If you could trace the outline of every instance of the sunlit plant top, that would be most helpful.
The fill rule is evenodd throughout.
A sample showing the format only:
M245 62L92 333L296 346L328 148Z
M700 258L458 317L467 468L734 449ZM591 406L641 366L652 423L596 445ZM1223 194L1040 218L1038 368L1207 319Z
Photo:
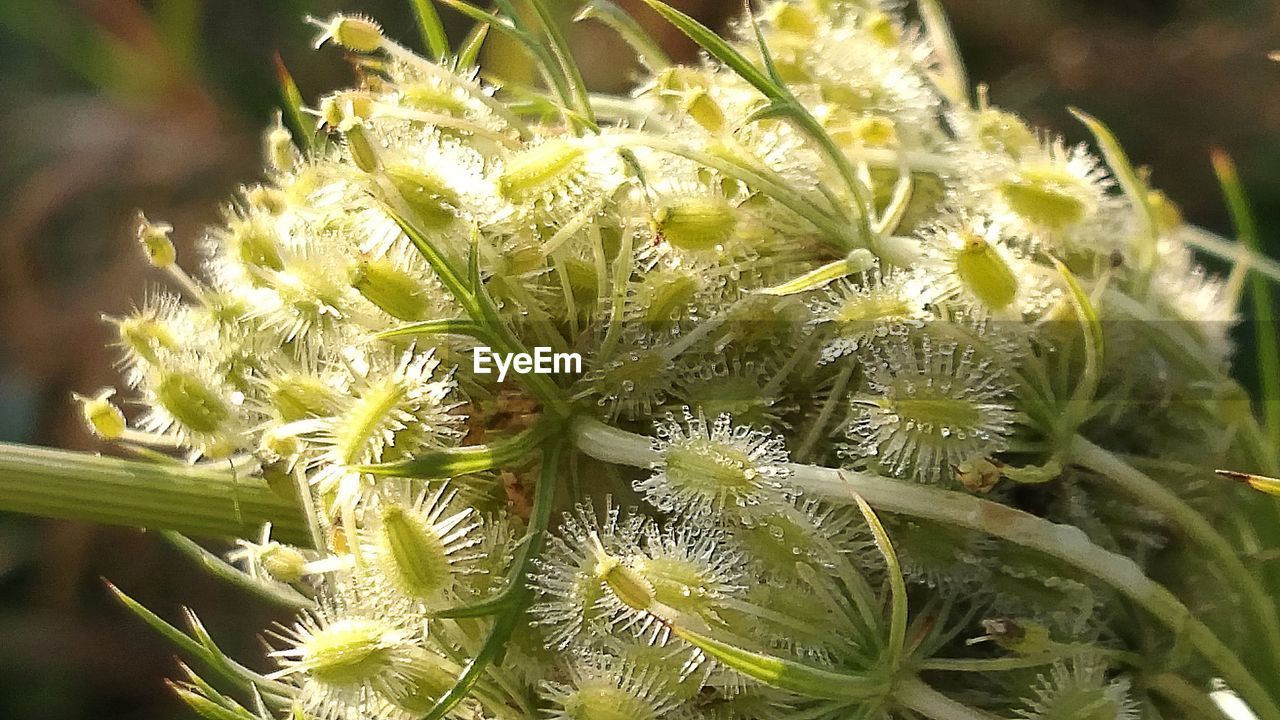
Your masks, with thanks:
M589 94L543 1L501 16L448 0L481 28L451 49L429 4L415 2L431 58L409 51L371 20L341 15L317 22L324 51L346 53L361 80L305 110L295 103L266 135L266 175L234 198L195 262L178 262L165 224L139 220L139 241L172 282L116 323L123 360L122 397L143 409L127 423L108 390L83 401L96 432L155 461L156 472L236 478L235 528L270 487L284 509L262 535L239 540L225 563L174 534L169 537L238 584L298 611L296 621L265 631L271 668L260 673L225 658L195 619L188 637L126 598L124 602L204 663L174 687L195 710L213 720L294 719L835 720L874 718L1093 720L1220 717L1215 701L1245 703L1263 720L1280 720L1280 575L1254 558L1278 546L1279 518L1269 499L1212 474L1217 467L1272 473L1276 452L1228 372L1229 338L1248 265L1219 282L1196 265L1189 243L1207 242L1131 164L1102 124L1078 112L1101 157L972 94L935 2L767 1L722 39L658 0L648 3L705 49L701 63L675 66L608 1L591 2L580 19L607 22L639 52L647 72L626 97ZM486 32L510 35L540 74L540 87L497 87L475 65ZM475 347L503 356L545 351L582 357L580 372L478 373ZM157 510L158 528L200 528L213 511L195 502Z

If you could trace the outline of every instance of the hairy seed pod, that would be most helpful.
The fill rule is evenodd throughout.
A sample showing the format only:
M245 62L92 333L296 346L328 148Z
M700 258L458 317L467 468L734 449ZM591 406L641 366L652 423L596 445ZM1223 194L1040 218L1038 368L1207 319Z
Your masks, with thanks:
M152 364L158 364L160 350L174 350L177 346L177 340L168 326L152 318L139 316L122 319L116 326L120 342L128 351Z
M1011 113L995 108L986 108L978 114L976 125L977 138L982 147L988 151L1003 153L1014 159L1020 159L1024 151L1036 144L1036 136L1019 117Z
M423 648L412 648L396 666L404 681L381 691L384 696L397 706L416 715L426 714L443 695L455 685L462 668L455 663Z
M283 257L273 230L262 217L251 217L235 221L229 225L227 240L230 250L236 258L249 267L281 271L284 267Z
M349 283L365 298L391 316L401 320L412 321L425 319L429 308L429 303L421 283L413 276L401 270L388 260L361 258L349 270Z
M316 680L333 686L355 686L374 682L393 668L395 657L392 644L387 640L395 631L383 622L360 618L344 618L312 633L301 647L301 663Z
M372 53L380 49L384 40L383 32L381 26L373 20L358 16L335 15L322 25L324 33L316 45L322 44L329 39L348 50L359 53Z
M135 235L151 265L158 268L168 268L176 262L176 251L169 235L173 230L172 226L166 223L152 223L139 211L136 217L136 226Z
M721 131L726 126L726 117L722 108L710 95L704 88L694 88L686 93L684 100L684 109L692 119L709 132L715 133Z
M461 205L461 200L455 192L437 176L427 171L405 164L392 164L384 168L383 172L396 190L413 211L425 227L438 230L447 226L457 218L455 209Z
M1019 285L1017 277L1003 256L985 239L975 233L967 232L964 238L964 244L955 257L955 272L961 283L986 306L998 310L1008 307L1017 295Z
M639 572L612 555L599 558L595 568L595 576L609 588L616 598L629 608L640 611L646 611L653 607L656 598L654 586Z
M387 505L381 512L377 541L388 562L385 569L400 588L412 597L422 600L433 598L448 585L450 578L450 565L445 546L442 540L425 521L403 508L395 505Z
M158 403L181 424L193 431L200 433L216 433L231 416L231 409L221 397L194 374L183 371L172 371L164 374L157 385L155 391Z
M656 211L654 219L656 230L668 243L683 250L696 251L710 250L722 245L733 237L736 221L735 209L723 198L694 196L680 198L661 205Z
M497 179L498 192L506 199L517 202L533 199L549 191L579 168L586 153L581 145L571 140L558 138L548 140L509 157Z

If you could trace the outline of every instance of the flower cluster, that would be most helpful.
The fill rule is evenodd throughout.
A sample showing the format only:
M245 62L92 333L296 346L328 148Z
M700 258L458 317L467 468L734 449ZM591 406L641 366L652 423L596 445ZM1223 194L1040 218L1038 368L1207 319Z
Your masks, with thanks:
M295 589L309 608L271 641L279 670L255 681L256 708L246 709L196 681L183 696L239 718L281 712L321 720L456 718L604 720L914 717L1134 718L1167 706L1154 679L1161 643L1123 621L1134 609L1078 568L925 511L912 518L905 500L880 520L853 490L816 492L816 477L860 478L940 506L996 508L1078 526L1098 548L1148 562L1168 541L1167 512L1131 512L1099 468L1068 455L1077 437L1174 467L1205 467L1240 451L1209 396L1227 351L1194 334L1195 321L1233 318L1231 290L1196 268L1178 222L1120 155L1103 160L985 101L970 102L937 20L919 26L892 3L854 0L772 0L723 42L705 36L706 61L677 67L655 56L633 95L598 101L582 92L556 41L515 18L501 22L539 61L549 89L515 93L481 81L470 50L428 61L395 43L373 21L340 15L321 22L321 40L350 52L363 80L318 102L314 128L270 129L266 175L227 206L224 225L208 233L199 274L178 268L166 226L140 220L139 241L176 290L158 290L117 324L126 390L146 411L127 426L106 392L85 400L86 415L102 436L260 478L297 499L311 527L311 548L245 540L232 556L258 584ZM582 374L497 380L467 362L478 343L509 351L543 346L584 357ZM1194 330L1154 341L1137 323ZM1221 512L1223 495L1200 486L1201 509ZM685 30L698 35L692 21L660 5Z

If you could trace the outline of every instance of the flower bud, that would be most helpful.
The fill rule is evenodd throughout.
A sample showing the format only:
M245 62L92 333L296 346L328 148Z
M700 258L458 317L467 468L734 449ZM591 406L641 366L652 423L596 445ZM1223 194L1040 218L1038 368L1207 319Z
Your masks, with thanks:
M885 47L893 47L899 45L902 41L901 32L890 15L881 11L872 11L866 18L864 27L871 37Z
M897 144L898 138L894 122L889 118L881 116L868 116L857 119L852 130L856 138L866 146L888 146Z
M111 388L104 388L92 397L73 395L74 399L80 403L83 416L91 431L100 438L107 440L119 439L128 427L122 411L109 399L115 394L115 390Z
M692 196L678 199L661 205L657 210L654 219L655 230L670 244L683 250L702 251L713 249L732 239L736 223L735 210L724 198Z
M275 121L263 138L266 159L271 169L277 172L286 172L294 166L297 157L292 134L284 125L281 113L276 113Z
M303 441L295 434L279 427L270 427L263 431L259 444L259 451L262 456L273 458L288 458L298 455L304 448Z
M1089 205L1082 195L1087 189L1082 181L1062 167L1051 163L1035 163L1020 167L1016 173L998 185L998 190L1005 201L1014 212L1029 222L1042 227L1053 229L1061 229L1077 224L1086 218L1089 212Z
M1168 233L1181 227L1185 223L1180 207L1161 190L1153 190L1148 193L1148 202L1153 211L1156 218L1157 229L1162 233Z
M274 579L287 583L297 583L306 575L307 559L300 551L293 547L272 543L263 549L259 557L262 568Z
M1052 645L1051 637L1047 628L1041 624L1025 620L1002 617L982 619L981 624L989 639L1004 649L1023 655L1032 655L1048 651Z
M975 129L979 144L987 151L1005 154L1015 159L1019 159L1024 151L1036 144L1035 134L1017 115L995 108L985 108L978 115Z
M964 232L964 246L958 251L955 261L955 272L962 284L985 305L997 311L1011 305L1016 296L1019 288L1018 278L1000 252L981 236L972 232Z
M176 251L169 235L174 228L168 223L151 223L140 210L136 216L135 222L136 226L135 234L150 263L157 268L168 268L176 262Z
M719 132L725 127L726 117L721 107L704 88L696 88L689 91L685 96L683 105L686 112L692 119L709 132Z
M340 127L348 151L355 165L365 172L371 173L377 170L380 165L379 154L372 140L366 130L365 123L361 120L349 118L341 123Z
M769 18L773 26L779 30L805 37L813 37L817 31L818 27L811 13L793 2L777 2L772 5Z
M287 195L278 189L261 185L257 185L248 189L245 193L245 199L252 205L265 211L270 215L277 216L283 213L287 207L288 201Z
M323 22L311 20L322 29L322 33L314 45L318 48L331 39L345 49L360 53L373 53L381 47L384 40L382 28L373 20L357 16L347 16L338 14Z

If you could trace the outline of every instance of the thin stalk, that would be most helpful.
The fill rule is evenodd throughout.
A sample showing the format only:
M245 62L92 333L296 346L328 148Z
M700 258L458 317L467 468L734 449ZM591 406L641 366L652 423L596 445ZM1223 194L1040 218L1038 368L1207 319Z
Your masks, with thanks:
M1180 717L1197 718L1201 720L1232 720L1213 700L1208 693L1195 687L1179 676L1168 673L1164 673L1143 678L1142 685L1168 700L1178 711Z
M1275 611L1275 602L1239 558L1241 550L1235 547L1218 532L1207 519L1180 499L1175 493L1105 449L1078 435L1071 443L1068 455L1072 462L1101 475L1111 486L1164 516L1189 540L1201 549L1240 594L1239 609L1253 616L1257 629L1263 634L1273 664L1280 664L1280 624Z
M939 692L914 676L899 683L893 694L894 700L899 704L933 720L997 720L995 716L955 701Z
M1096 546L1078 527L1057 524L1005 505L961 493L905 483L867 473L804 465L791 465L791 482L811 497L820 497L847 504L855 492L880 511L896 513L975 530L1042 553L1096 578L1146 611L1190 647L1196 650L1224 681L1244 699L1263 720L1280 720L1280 710L1268 691L1221 640L1168 590L1148 577L1131 559ZM579 418L574 426L578 447L596 459L647 468L659 459L648 438L612 428L591 419Z
M311 545L310 533L295 500L279 497L261 479L240 477L224 471L176 464L158 464L35 447L0 443L0 510L54 518L172 531L199 537L253 537L266 522L272 523L274 538L300 547Z

